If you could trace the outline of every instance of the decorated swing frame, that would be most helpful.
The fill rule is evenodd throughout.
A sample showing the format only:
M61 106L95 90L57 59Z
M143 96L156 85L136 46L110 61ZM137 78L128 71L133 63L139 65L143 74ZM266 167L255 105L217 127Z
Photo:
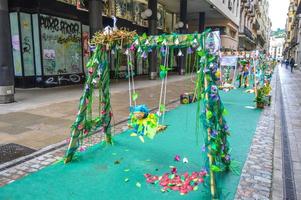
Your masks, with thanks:
M90 44L91 44L92 55L87 64L88 74L83 93L80 99L79 108L76 119L71 128L71 136L67 152L65 158L65 163L70 162L78 148L81 146L83 139L90 136L96 131L102 130L105 136L105 140L108 144L112 144L111 122L112 116L110 97L109 57L113 50L122 51L127 55L129 86L134 84L133 77L133 64L131 59L135 51L138 56L146 59L148 53L155 50L161 52L160 59L164 59L160 66L160 78L162 79L161 92L159 106L159 114L164 120L165 106L165 99L163 94L166 89L168 71L173 67L173 59L175 50L178 50L178 56L183 56L183 50L187 53L187 63L191 62L191 55L194 51L195 57L194 69L196 73L195 96L198 101L196 121L198 127L202 124L206 134L203 134L204 144L202 150L205 156L206 169L208 172L208 184L212 199L218 199L220 195L218 183L216 176L220 173L231 169L231 164L230 147L227 138L230 134L229 129L224 117L226 111L221 100L216 82L220 78L217 74L218 66L218 49L216 48L214 34L208 30L200 34L175 34L155 36L148 36L145 34L139 37L136 33L123 30L116 30L108 29L103 32L96 33ZM97 117L93 118L92 114L93 94L97 88L99 93L98 106L99 113ZM135 104L138 96L134 89L130 87L129 92L130 105ZM198 129L196 132L197 141L202 132ZM170 65L167 60L171 61ZM168 58L169 55L172 59Z

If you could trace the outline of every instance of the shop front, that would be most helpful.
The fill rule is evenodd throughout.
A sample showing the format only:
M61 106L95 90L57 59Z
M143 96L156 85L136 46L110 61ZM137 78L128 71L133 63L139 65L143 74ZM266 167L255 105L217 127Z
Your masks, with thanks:
M88 42L89 40L89 15L84 1L79 2L74 0L61 0L57 1L49 0L31 0L24 2L16 0L9 1L11 34L15 80L16 87L26 88L35 87L50 87L83 83L85 79L85 64L90 55ZM103 1L103 23L104 27L113 24L111 16L118 16L117 26L126 28L130 30L135 30L140 34L148 31L147 26L147 21L140 14L147 9L147 2L140 0L116 0L114 1ZM174 17L173 14L166 12L163 6L158 3L158 29L160 33L164 32L171 31L172 27L166 26L165 16ZM112 78L125 78L126 61L121 54L119 69L111 68ZM136 75L144 75L148 74L148 64L138 59L135 61L136 65ZM167 20L172 22L172 19Z

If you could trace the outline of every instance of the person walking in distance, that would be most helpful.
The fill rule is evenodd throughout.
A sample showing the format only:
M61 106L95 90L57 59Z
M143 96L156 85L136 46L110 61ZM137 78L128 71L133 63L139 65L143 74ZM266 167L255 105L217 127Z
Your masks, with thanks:
M293 57L292 57L290 61L291 73L293 73L293 70L295 65L295 61Z
M285 66L287 70L289 63L289 59L288 57L285 61Z

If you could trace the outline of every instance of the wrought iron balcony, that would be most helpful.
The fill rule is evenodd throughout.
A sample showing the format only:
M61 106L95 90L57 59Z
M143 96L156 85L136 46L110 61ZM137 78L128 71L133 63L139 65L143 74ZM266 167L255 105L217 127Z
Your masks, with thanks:
M244 28L244 32L245 36L252 40L254 40L252 32L249 30L250 29L245 26Z

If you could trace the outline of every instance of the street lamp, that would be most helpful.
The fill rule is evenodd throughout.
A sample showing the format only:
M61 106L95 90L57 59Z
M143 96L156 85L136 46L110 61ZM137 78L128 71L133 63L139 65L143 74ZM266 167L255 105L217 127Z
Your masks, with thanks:
M144 19L146 19L152 16L152 10L150 9L146 9L145 11L141 13L141 17Z
M184 23L181 21L180 21L177 23L179 28L183 28L184 27Z

